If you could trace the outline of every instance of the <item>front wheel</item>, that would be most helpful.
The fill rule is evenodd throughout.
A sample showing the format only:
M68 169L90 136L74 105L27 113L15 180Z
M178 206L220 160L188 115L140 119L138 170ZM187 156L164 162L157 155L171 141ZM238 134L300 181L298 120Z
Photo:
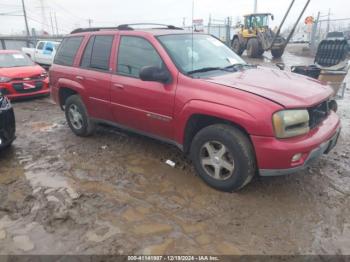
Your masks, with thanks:
M247 54L249 58L258 58L259 56L259 52L260 48L259 46L259 42L256 38L252 38L248 40L247 47Z
M241 44L238 37L235 37L232 42L232 48L234 52L240 56L241 56L244 51L244 46L242 45Z
M271 53L274 59L275 58L281 58L284 52L284 49L271 49Z
M253 147L248 138L243 132L236 128L228 125L216 124L205 128L198 132L194 138L191 147L191 158L198 175L210 186L221 191L230 192L236 191L242 188L250 182L256 173L256 162Z
M65 104L65 113L68 124L73 132L78 136L82 136L84 137L89 136L93 134L95 128L95 124L94 123L89 117L85 106L79 95L71 95L67 100Z

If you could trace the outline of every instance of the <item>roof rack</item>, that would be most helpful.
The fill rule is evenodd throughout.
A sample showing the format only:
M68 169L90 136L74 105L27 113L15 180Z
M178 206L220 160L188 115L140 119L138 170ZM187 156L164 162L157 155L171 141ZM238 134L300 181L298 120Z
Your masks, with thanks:
M71 34L74 34L86 32L92 32L104 30L118 30L118 27L93 27L89 28L78 28L72 31Z
M149 29L162 29L179 30L183 30L183 28L177 27L173 25L162 24L154 23L136 23L132 24L123 24L119 26L118 25L119 30L134 30L133 26L134 27L141 26L156 26L156 28L152 28L152 27Z
M93 32L105 30L119 30L123 31L130 30L136 30L132 27L143 26L156 26L156 28L148 28L151 29L160 29L179 30L183 30L183 28L178 27L171 25L162 24L152 23L136 23L132 24L123 24L116 27L99 27L83 28L79 28L72 31L71 34L74 34L86 32Z

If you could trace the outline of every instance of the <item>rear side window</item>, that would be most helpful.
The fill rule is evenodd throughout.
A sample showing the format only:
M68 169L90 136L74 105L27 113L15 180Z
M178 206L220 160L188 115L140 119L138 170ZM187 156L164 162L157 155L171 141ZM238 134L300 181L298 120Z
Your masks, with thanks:
M157 52L153 46L144 38L136 37L123 36L121 39L120 45L118 53L118 59L117 72L120 74L129 76L139 78L139 73L142 67L147 66L156 66L161 68L163 64L162 60Z
M78 37L73 37L65 38L61 44L59 49L55 57L54 62L56 64L68 66L72 66L74 62L74 59L84 37L80 36L76 36Z
M114 36L108 35L110 36L95 36L90 38L88 43L85 49L81 62L81 67L94 69L108 71L109 67L110 56L112 47Z

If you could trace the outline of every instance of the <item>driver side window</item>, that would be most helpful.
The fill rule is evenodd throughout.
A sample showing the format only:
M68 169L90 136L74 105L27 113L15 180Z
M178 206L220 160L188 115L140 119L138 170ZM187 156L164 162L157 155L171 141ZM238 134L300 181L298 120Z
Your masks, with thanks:
M128 36L122 36L121 39L118 54L117 69L117 73L123 75L132 77L139 78L139 74L142 67L147 66L156 66L161 68L163 64L162 60L157 52L153 46L145 39L140 37Z

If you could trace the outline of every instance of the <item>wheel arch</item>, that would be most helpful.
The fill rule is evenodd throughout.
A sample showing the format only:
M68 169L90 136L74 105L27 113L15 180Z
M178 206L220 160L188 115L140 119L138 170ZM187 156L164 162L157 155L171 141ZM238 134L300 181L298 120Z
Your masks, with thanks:
M177 117L178 126L175 130L175 141L183 146L183 151L187 153L192 140L196 133L203 128L209 125L221 123L237 127L240 130L250 138L250 134L254 134L254 131L258 130L259 123L254 116L240 109L225 105L201 100L192 100L187 102Z
M248 132L245 127L244 127L240 124L231 120L210 115L204 114L192 114L189 118L186 124L186 126L184 131L183 150L185 154L189 153L192 141L195 135L201 130L206 127L216 124L225 124L234 127L238 129L247 136L249 140L251 140Z
M60 79L58 82L58 101L61 108L63 111L64 106L66 101L70 96L78 94L79 95L83 94L84 90L85 90L83 86L81 84L74 81L72 81L68 79Z

